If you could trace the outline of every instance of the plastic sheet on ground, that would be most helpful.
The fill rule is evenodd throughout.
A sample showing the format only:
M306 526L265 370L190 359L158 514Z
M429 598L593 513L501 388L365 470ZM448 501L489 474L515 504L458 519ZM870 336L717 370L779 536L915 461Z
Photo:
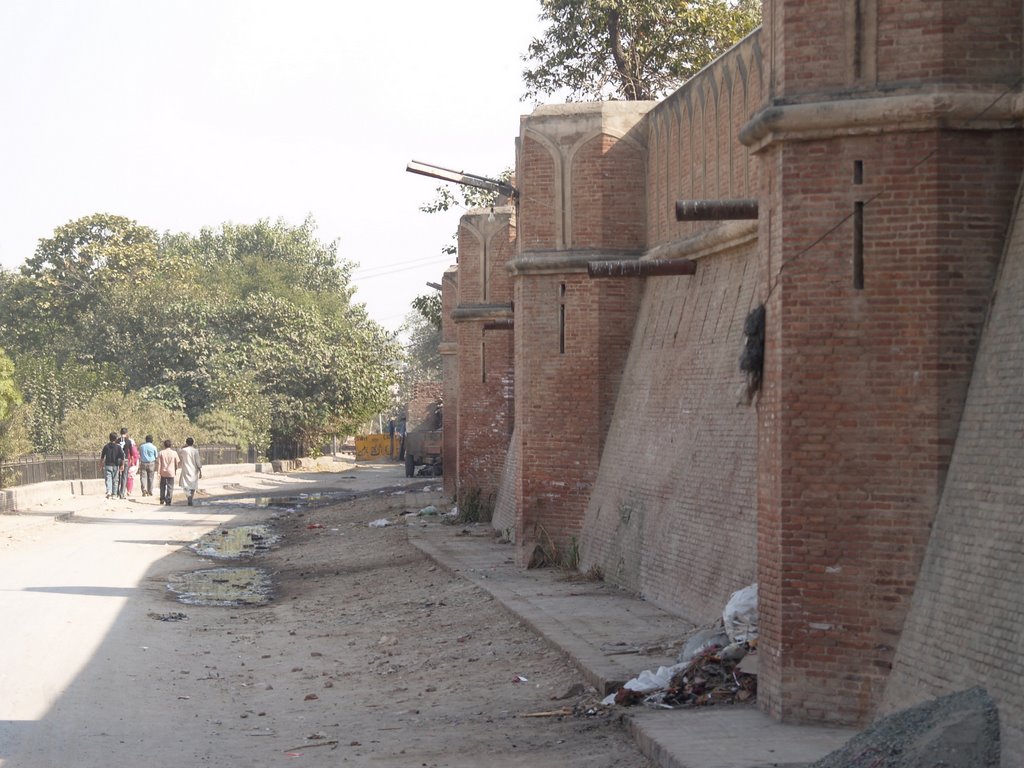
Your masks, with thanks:
M392 525L391 521L386 518L382 518L370 522L368 526L372 528L380 528L387 527Z

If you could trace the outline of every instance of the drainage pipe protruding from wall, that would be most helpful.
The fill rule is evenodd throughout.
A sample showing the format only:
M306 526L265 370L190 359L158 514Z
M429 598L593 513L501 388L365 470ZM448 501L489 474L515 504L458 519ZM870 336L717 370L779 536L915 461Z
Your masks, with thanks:
M667 276L694 275L696 271L696 261L688 259L667 259L657 260L649 259L647 260L610 261L590 261L587 265L588 277L593 278Z
M727 200L678 200L675 204L676 221L704 221L749 220L758 218L758 201L754 199L731 199Z
M488 321L483 324L483 330L487 331L490 330L511 330L514 326L514 319L498 319L496 320Z

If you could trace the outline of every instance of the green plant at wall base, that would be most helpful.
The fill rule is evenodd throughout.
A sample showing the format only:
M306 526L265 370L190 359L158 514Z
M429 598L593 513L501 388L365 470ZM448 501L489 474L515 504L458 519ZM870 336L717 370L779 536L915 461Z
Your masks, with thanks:
M565 554L565 558L562 567L567 570L578 571L580 563L580 553L578 540L573 535L568 552Z
M458 510L458 515L451 520L451 524L486 523L492 520L494 508L494 499L493 495L484 496L479 488L472 488L464 491L460 491L456 498L456 503Z

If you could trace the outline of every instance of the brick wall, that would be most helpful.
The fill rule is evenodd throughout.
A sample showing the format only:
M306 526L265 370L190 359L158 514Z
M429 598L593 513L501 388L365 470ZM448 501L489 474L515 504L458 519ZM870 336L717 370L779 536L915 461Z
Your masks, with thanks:
M480 503L489 510L495 502L514 424L513 336L511 327L494 328L493 325L511 322L511 285L507 266L515 250L516 229L513 208L499 205L493 209L471 211L461 218L459 232L459 278L458 305L451 311L455 322L459 385L458 441L459 460L456 478L456 495L461 504Z
M645 218L649 248L699 259L695 277L647 277L598 478L587 507L583 539L583 568L600 567L606 579L642 594L646 598L701 622L718 617L731 592L756 580L756 415L752 407L737 405L743 378L737 363L744 342L743 321L754 304L758 277L755 229L739 229L739 235L722 235L720 223L676 223L674 209L676 200L748 197L755 193L758 165L736 139L739 128L762 102L758 34L752 35L647 115L649 142L645 194L650 203Z
M1021 164L1015 136L1004 134L946 134L922 133L787 143L770 160L779 167L771 217L781 223L763 254L773 262L769 314L772 399L761 406L761 431L772 447L762 455L762 625L767 655L762 705L783 719L861 722L878 706L910 601L948 465ZM864 288L853 287L854 207L857 201L868 201L863 210ZM861 184L854 181L861 162Z
M768 314L765 392L759 406L758 537L762 652L759 698L761 706L782 719L858 723L869 719L881 701L939 502L1021 167L1020 136L999 109L999 92L1019 76L1020 9L1002 0L970 5L933 2L766 0L765 15L771 104L740 134L764 159L760 251Z
M756 579L756 415L752 407L737 404L744 378L736 365L744 342L743 323L754 299L756 252L751 243L699 261L696 276L648 278L621 389L598 478L587 509L582 568L599 565L607 581L625 586L652 601L703 623L719 616L731 592Z
M440 351L442 364L443 396L446 407L443 416L443 456L444 470L443 479L444 491L449 498L455 498L457 490L456 483L459 453L458 432L459 395L457 331L453 315L458 302L458 267L454 265L444 273L442 280L442 329Z
M1012 84L1020 75L1022 63L1020 42L1021 4L1015 0L986 0L982 3L957 0L860 0L856 2L823 2L819 0L766 0L764 7L765 26L773 31L773 79L777 95L800 100L813 100L841 88L870 89L883 82L889 92L900 89L916 90L925 84Z
M513 264L515 304L516 422L515 538L519 562L529 562L538 545L556 559L564 558L580 535L584 511L597 471L630 339L639 287L634 284L590 280L586 274L587 260L635 257L643 250L645 234L645 135L636 129L650 103L607 102L543 107L522 119L518 176L520 192L519 254Z
M929 697L977 685L985 686L1000 706L1004 765L1020 766L1024 760L1024 693L1019 684L1024 675L1024 662L1017 651L1024 628L1024 559L1020 556L1024 548L1024 488L1020 479L1024 474L1024 304L1024 212L1018 207L1013 233L976 364L944 491L885 697L886 710L906 706Z

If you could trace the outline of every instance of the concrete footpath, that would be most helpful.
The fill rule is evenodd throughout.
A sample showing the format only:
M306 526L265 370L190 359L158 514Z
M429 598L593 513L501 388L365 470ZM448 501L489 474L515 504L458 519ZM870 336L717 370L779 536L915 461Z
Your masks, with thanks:
M549 642L575 660L593 686L602 693L611 692L643 671L674 663L681 639L694 627L690 623L601 582L567 579L556 569L525 570L514 565L512 547L496 540L489 526L413 526L409 528L411 542L441 566L479 586ZM692 710L656 710L643 707L620 707L627 727L645 755L662 768L757 768L805 766L845 744L857 731L837 727L782 725L751 706L721 706Z

